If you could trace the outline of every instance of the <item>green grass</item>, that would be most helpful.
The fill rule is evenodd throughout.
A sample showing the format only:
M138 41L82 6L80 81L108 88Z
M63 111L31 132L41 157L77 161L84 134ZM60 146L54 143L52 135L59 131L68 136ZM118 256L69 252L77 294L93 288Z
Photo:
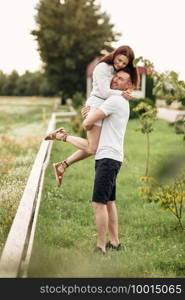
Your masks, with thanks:
M48 120L53 109L54 99L49 98L29 97L0 97L0 187L0 253L4 245L6 239L24 189L30 172L41 142L48 125Z
M185 277L185 235L177 225L177 220L168 212L161 211L157 205L147 203L139 197L138 190L140 184L139 177L144 175L145 169L146 147L146 137L139 132L135 131L139 124L137 120L130 120L127 128L125 140L125 153L126 161L123 165L119 174L117 184L117 205L119 217L119 225L120 239L126 249L119 252L108 251L104 257L92 253L96 243L96 231L91 204L91 198L94 176L94 158L89 158L74 165L65 172L63 187L57 188L51 164L64 159L75 150L72 146L61 142L54 142L50 162L46 171L43 193L38 219L29 273L29 277L148 277ZM151 142L150 176L165 161L176 155L184 153L185 146L182 141L182 136L174 134L174 129L164 121L159 120L154 123L155 129L150 138Z

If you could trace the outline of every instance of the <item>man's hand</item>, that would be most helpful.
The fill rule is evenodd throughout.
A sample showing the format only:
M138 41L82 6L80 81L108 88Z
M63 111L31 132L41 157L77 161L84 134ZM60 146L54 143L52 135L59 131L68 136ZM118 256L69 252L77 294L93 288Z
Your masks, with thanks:
M88 113L90 110L90 106L83 106L81 110L81 114L83 118L86 118L88 114Z
M87 130L91 130L91 129L94 125L95 122L99 120L103 120L107 115L100 109L97 108L96 111L91 114L84 120L82 124L83 128L87 131Z
M122 92L122 95L125 99L129 100L133 100L134 98L132 94L132 90L126 90Z
M85 131L91 130L93 126L93 124L88 122L88 119L85 119L82 124L82 128L83 127Z

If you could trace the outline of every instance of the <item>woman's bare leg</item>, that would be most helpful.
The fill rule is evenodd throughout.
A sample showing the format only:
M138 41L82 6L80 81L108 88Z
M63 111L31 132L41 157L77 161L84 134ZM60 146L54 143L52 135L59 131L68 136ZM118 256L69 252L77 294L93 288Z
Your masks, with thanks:
M56 180L58 185L61 185L63 176L66 169L68 167L74 163L84 159L96 153L97 148L101 131L101 127L99 126L93 126L92 130L87 131L87 140L82 138L71 136L67 136L66 141L67 142L71 144L80 149L67 158L61 162L53 164L53 166L55 170L55 174Z
M87 131L87 134L88 140L76 137L71 136L67 136L67 137L66 141L71 144L77 147L78 148L82 146L85 150L80 149L67 158L61 162L53 164L53 166L55 170L55 174L58 186L59 185L61 185L63 176L66 169L68 167L74 163L84 159L96 153L97 148L101 131L101 127L99 126L93 126L93 128L89 131Z
M68 135L65 141L71 144L77 148L81 150L83 150L87 153L91 155L95 154L98 146L100 134L101 132L101 127L99 126L94 125L91 130L87 131L87 139L82 138L80 137L72 136ZM79 154L82 155L82 153Z
M83 150L77 150L77 151L72 154L72 155L65 159L65 160L69 166L76 162L77 162L86 158L92 155L88 153Z
M84 139L79 137L71 136L67 136L66 142L70 143L71 144L80 149L72 154L72 155L66 158L63 162L65 162L65 164L63 166L65 170L66 168L74 163L84 159L96 153L97 148L101 131L101 127L99 126L94 126L91 130L87 131L87 135L88 139Z
M74 136L68 135L66 139L66 143L67 142L72 145L79 149L84 150L88 148L88 140L84 138Z

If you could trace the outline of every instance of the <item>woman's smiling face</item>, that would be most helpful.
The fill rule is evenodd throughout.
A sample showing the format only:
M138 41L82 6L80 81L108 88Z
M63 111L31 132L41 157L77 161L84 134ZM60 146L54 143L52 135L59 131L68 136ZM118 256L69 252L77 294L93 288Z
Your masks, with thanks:
M114 66L115 70L118 70L124 68L128 65L129 61L127 56L120 54L118 54L114 59Z

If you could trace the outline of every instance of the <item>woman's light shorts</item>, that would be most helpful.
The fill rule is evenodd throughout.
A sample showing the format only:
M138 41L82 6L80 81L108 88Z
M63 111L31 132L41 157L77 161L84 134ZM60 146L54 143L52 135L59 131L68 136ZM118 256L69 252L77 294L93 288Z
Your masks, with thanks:
M93 106L90 106L90 111L89 111L87 116L88 116L94 113L98 108ZM94 125L101 127L102 126L102 122L104 121L101 120L99 120L95 122Z

